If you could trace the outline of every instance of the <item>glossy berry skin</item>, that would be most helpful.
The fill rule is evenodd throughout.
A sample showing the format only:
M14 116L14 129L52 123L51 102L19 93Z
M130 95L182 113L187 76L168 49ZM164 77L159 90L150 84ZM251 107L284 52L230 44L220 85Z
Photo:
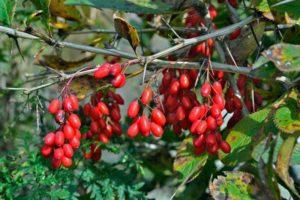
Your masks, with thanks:
M183 121L181 120L185 119L185 114L186 116L184 108L181 106L179 106L176 111L176 119L179 121Z
M69 168L72 166L72 159L67 157L68 156L63 156L61 159L61 163L64 167Z
M79 148L80 144L80 138L77 137L73 137L69 142L69 143L73 149L75 149Z
M215 81L212 86L212 89L215 94L222 94L223 90L221 83L219 81Z
M209 96L211 91L211 87L209 83L207 82L203 84L201 88L201 95L204 97L208 97Z
M65 124L63 128L64 136L66 139L72 139L74 137L75 133L74 129L69 124Z
M122 74L117 75L112 81L112 85L116 88L120 88L124 86L126 82L126 78L124 74L120 73Z
M72 158L73 154L74 154L72 146L69 144L64 144L63 147L63 151L65 156L71 158Z
M197 120L193 122L190 128L191 133L195 134L197 132L197 128L198 126L201 122L201 120Z
M75 129L79 129L81 125L80 117L79 119L78 115L74 114L71 114L68 118L68 123Z
M169 92L171 94L177 94L178 93L180 88L180 84L179 81L175 80L177 81L173 81L170 85Z
M221 114L221 111L218 105L214 104L213 104L210 110L211 116L217 119Z
M54 151L53 158L56 159L61 159L63 157L64 153L63 149L61 148L56 148Z
M154 108L151 113L151 117L152 121L161 126L164 126L166 122L166 120L165 116L162 111L157 108Z
M109 110L107 106L104 102L99 102L97 105L97 107L101 113L105 115L109 115Z
M59 124L63 124L65 120L65 111L63 110L58 110L58 111L55 116L55 121Z
M54 145L55 143L55 133L51 132L49 133L44 137L44 141L45 145L50 146Z
M53 99L50 103L48 107L48 109L49 113L54 114L56 114L61 107L61 102L57 99Z
M50 146L44 145L41 149L41 154L45 157L51 156L50 155L52 151L52 148Z
M196 148L198 148L204 145L205 141L206 140L205 135L201 135L199 136L195 138L194 137L193 143Z
M212 146L217 143L215 135L212 133L210 134L208 134L205 141L207 146L211 147Z
M91 105L88 103L89 104L85 104L83 108L83 112L85 116L89 116L92 108L91 109Z
M231 149L230 145L225 141L221 141L220 143L220 147L223 152L226 153L230 153Z
M140 108L140 106L138 100L134 100L129 104L127 112L128 117L133 118L134 118L138 115Z
M73 111L77 111L79 108L79 104L78 99L76 95L70 95L69 98L71 102L72 108Z
M207 128L207 122L205 121L200 121L200 122L196 128L197 134L204 134L206 132Z
M179 81L180 83L180 88L186 89L190 87L190 80L188 79L190 79L188 75L186 74L181 74Z
M163 131L162 127L157 124L153 122L152 121L150 127L151 131L155 137L161 137L163 135Z
M73 108L71 99L68 97L64 99L63 104L63 108L66 112L70 112L74 111Z
M61 146L64 144L65 136L64 138L64 133L61 131L57 131L55 134L55 142L56 146Z
M207 128L212 131L216 130L217 128L217 126L216 119L211 116L208 116L206 120L207 124Z
M122 70L121 65L118 63L116 63L110 66L110 71L109 72L112 76L116 76L120 74Z
M138 122L134 122L134 123L130 125L127 131L127 135L131 138L133 138L137 136L139 132L139 129Z
M222 95L218 94L214 96L213 99L214 104L217 104L219 106L220 110L223 110L225 107L225 101Z
M148 134L150 131L150 122L147 116L146 115L142 115L138 121L139 129L143 134L148 135Z
M94 73L94 77L97 79L102 79L108 76L110 72L110 65L109 63L105 63L103 64L99 67L97 69Z
M143 91L140 99L142 103L142 104L146 105L149 104L152 99L153 95L153 91L152 91L151 87L146 87Z
M192 122L197 121L195 120L199 119L203 118L206 113L206 107L203 105L199 106L197 106L192 109L189 114L189 120Z

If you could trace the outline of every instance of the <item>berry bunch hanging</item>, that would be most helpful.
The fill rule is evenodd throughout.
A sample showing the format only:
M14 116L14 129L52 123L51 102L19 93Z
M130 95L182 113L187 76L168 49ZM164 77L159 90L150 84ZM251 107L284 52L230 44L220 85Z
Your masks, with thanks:
M81 121L78 115L73 112L78 110L79 108L77 96L73 95L66 95L62 102L58 99L53 99L48 107L48 112L55 116L55 120L58 125L59 123L59 128L53 132L48 133L44 138L44 145L41 149L41 152L44 157L52 157L52 168L58 168L62 165L67 168L72 167L72 159L75 150L79 148L80 144L81 135L80 130L81 125Z

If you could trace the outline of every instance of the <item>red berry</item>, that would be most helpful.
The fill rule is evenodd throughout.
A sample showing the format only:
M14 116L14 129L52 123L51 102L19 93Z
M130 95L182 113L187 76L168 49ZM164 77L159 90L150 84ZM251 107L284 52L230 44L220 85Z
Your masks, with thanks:
M59 124L63 124L65 121L65 111L63 110L58 110L58 111L55 116L55 121Z
M215 81L212 86L213 92L216 94L222 94L223 90L221 83L219 81Z
M75 114L71 114L68 118L68 121L71 126L75 129L79 129L81 125L81 122L79 117L77 117L79 116Z
M230 153L231 149L230 145L225 141L221 141L220 143L220 147L223 152L226 153Z
M216 120L217 126L221 126L223 124L223 120L222 115L219 115L219 118L218 116Z
M77 96L73 95L70 95L69 98L71 102L73 112L74 111L79 109L79 104Z
M122 74L117 75L112 81L112 85L116 88L120 88L124 86L126 82L126 78L124 74L120 73Z
M189 109L192 107L192 103L189 97L185 96L184 95L181 99L181 102L184 107L184 108Z
M64 133L61 131L57 131L55 134L55 143L57 146L61 146L64 144L65 136L64 138Z
M201 95L204 97L208 97L209 96L211 91L211 87L209 83L207 82L203 84L201 88Z
M74 137L69 141L71 142L69 142L72 148L75 149L79 148L80 144L80 139L76 137Z
M98 137L99 141L100 141L105 144L107 144L109 141L109 139L107 135L103 133L100 133Z
M72 159L65 156L64 155L61 159L61 163L64 167L68 168L72 166Z
M243 107L241 100L236 96L233 98L233 102L236 109L241 110Z
M54 145L55 143L55 134L52 132L48 133L44 138L44 141L45 145L50 146Z
M65 144L64 143L63 148L64 155L70 158L72 158L74 151L73 153L73 149L71 145L69 144Z
M132 124L131 124L128 129L127 131L127 135L131 138L133 138L137 136L139 132L139 127L137 122L136 122Z
M52 159L52 164L51 162L52 168L56 169L60 167L61 165L61 160L59 159Z
M61 159L63 157L64 153L63 149L61 148L56 148L54 151L53 158L56 159Z
M122 133L122 129L120 123L115 122L111 122L113 123L111 124L113 133L114 133L120 136Z
M207 124L207 128L212 131L213 131L217 129L217 126L216 119L210 116L208 116L206 120Z
M53 99L50 103L48 107L48 109L49 113L54 114L56 114L61 107L61 102L57 99Z
M213 99L214 104L217 104L219 106L220 110L223 110L225 106L225 101L222 95L218 94L214 96Z
M116 102L117 104L122 105L124 104L124 99L120 96L122 95L116 94L115 95L114 93L113 98Z
M181 106L179 106L176 111L176 117L178 121L183 121L181 120L185 119L185 111L183 107Z
M197 134L204 134L206 132L207 128L207 122L205 121L200 121L200 122L196 128Z
M139 100L134 100L129 104L127 112L128 117L133 118L134 118L138 115L140 108L138 101Z
M153 122L152 121L150 127L152 134L153 132L153 135L157 137L161 137L163 134L163 130L161 126Z
M237 0L228 0L229 3L232 7L237 8L238 7L238 3Z
M48 157L51 153L52 151L52 147L45 145L41 148L41 153L44 157Z
M176 80L172 82L169 89L169 93L172 94L177 94L178 93L180 88L180 84L179 81Z
M217 143L216 139L215 134L211 133L207 135L205 142L208 147L210 147Z
M201 120L197 120L193 122L190 128L191 133L195 134L197 130L198 125L201 123Z
M121 115L119 110L115 108L114 107L111 111L110 116L112 120L117 122L121 119Z
M96 121L92 121L90 124L90 131L95 134L97 134L99 130L99 128L100 128L98 123Z
M142 93L141 98L140 97L141 102L145 105L149 104L152 99L153 95L153 93L151 87L146 87Z
M197 119L201 119L202 118L206 115L207 109L205 105L200 105L202 106L197 106L193 108L190 112L189 116L189 120L193 122L197 120Z
M198 137L194 138L193 143L193 144L196 148L200 148L199 147L204 145L205 141L205 139L206 139L204 134L200 135Z
M139 129L143 134L148 135L148 134L150 131L150 122L147 116L146 115L142 115L138 121Z
M180 82L180 88L181 88L185 89L190 87L190 76L189 78L188 74L181 74L179 82Z
M110 72L110 65L109 63L105 63L103 64L97 68L97 69L94 73L94 77L97 79L102 79L108 76Z
M64 136L66 139L72 139L74 137L75 133L74 129L69 124L65 124L63 128Z
M212 117L217 118L221 115L221 111L218 105L214 104L213 104L210 110L210 113Z
M203 145L201 145L201 146L195 149L195 154L197 155L201 155L205 150L205 146Z
M121 65L118 63L116 63L110 66L110 74L114 76L116 76L120 74L122 70Z
M164 126L166 122L166 120L165 116L162 111L157 108L154 108L152 111L151 116L151 120L157 124L161 126Z
M214 145L210 146L207 147L207 150L209 154L213 155L217 154L219 147L219 146L216 142Z
M101 113L105 115L109 115L109 110L106 104L105 103L100 101L97 105L97 107Z
M91 109L91 105L88 103L84 105L83 110L85 116L89 116L92 108Z
M236 30L229 35L229 39L231 40L235 40L241 33L241 29L238 29Z
M68 97L66 97L63 102L63 108L66 112L70 112L74 111L73 108L71 99Z
M211 20L214 20L215 19L217 15L217 11L213 5L210 5L209 8L208 8Z

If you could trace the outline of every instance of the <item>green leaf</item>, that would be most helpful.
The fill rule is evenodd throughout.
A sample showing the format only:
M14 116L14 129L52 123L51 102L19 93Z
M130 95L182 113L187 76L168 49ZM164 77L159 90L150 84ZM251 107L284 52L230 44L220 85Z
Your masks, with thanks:
M16 1L14 0L0 0L0 23L3 23L5 25L10 26L12 22L13 17L15 10Z
M65 189L56 189L58 190L54 190L47 193L52 197L50 198L61 199L67 199L70 195L69 191Z
M219 200L224 199L237 200L244 199L242 200L260 199L264 199L265 195L259 190L261 190L258 184L253 175L245 172L236 171L234 172L224 172L226 176L218 176L215 180L214 178L213 182L209 184L210 191L214 199Z
M48 30L50 29L49 22L49 10L50 0L31 0L34 5L36 8L37 9L42 11L42 20L44 24Z
M278 3L272 4L271 9L280 13L285 13L283 14L288 15L289 18L297 24L300 24L300 11L299 13L300 1L298 0L283 0L285 1L279 0L272 0L277 2Z
M274 121L277 127L282 131L286 133L293 133L300 132L300 114L298 105L299 103L299 96L295 89L289 95L284 104L280 108L276 110L276 112L274 116Z
M225 163L231 166L235 166L237 163L249 160L251 157L251 145L253 136L261 132L264 134L266 128L270 129L274 128L272 120L269 120L267 124L265 121L272 110L268 107L245 117L237 123L227 136L226 140L230 145L232 150L230 154L225 154L220 151L219 154L219 158Z
M271 61L273 62L276 67L280 70L285 72L300 71L300 45L296 45L281 43L282 44L277 44L272 46L267 50L263 52L263 55Z
M206 163L208 158L208 154L203 154L199 156L196 156L194 152L194 148L192 138L186 138L181 144L178 150L176 158L173 165L174 171L178 172L180 175L180 181L185 181L191 178L195 178L201 171L203 167Z
M150 0L95 0L66 0L66 4L71 5L84 5L94 7L99 9L103 9L105 8L117 10L127 12L139 13L144 14L159 14L171 12L173 10L181 10L186 8L195 6L199 6L203 4L203 2L198 0L154 0L156 1Z

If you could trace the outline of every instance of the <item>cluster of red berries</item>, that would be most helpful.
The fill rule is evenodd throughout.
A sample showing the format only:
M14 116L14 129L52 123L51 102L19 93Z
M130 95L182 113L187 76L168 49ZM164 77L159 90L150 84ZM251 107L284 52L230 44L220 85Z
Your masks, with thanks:
M161 137L163 134L163 128L166 122L166 120L165 116L161 110L157 108L153 108L151 112L151 121L146 114L141 114L143 115L139 116L139 113L144 113L146 106L148 106L153 99L153 92L151 88L152 87L146 87L143 91L140 98L139 99L135 99L129 104L127 112L127 116L133 120L127 131L127 135L131 138L132 138L136 137L140 132L143 136L147 137L150 135L150 131L155 137ZM141 109L141 104L143 107L143 109Z
M44 138L44 145L41 149L41 152L44 157L48 157L52 156L52 168L58 168L62 165L68 168L72 166L72 159L74 152L80 146L81 132L80 134L81 121L78 115L72 112L79 110L78 100L75 95L65 96L62 103L59 99L53 99L50 103L48 107L48 112L55 116L55 120L60 126L55 132L51 132L47 134Z
M94 73L94 78L97 79L102 79L106 78L111 79L111 83L113 87L118 88L120 88L124 86L126 82L126 78L124 73L122 73L122 69L120 64L119 63L111 64L106 62L106 63L103 64L97 67L97 69Z
M189 115L189 120L193 123L190 129L191 133L195 135L194 141L194 145L196 148L196 154L202 154L206 149L208 153L212 154L216 154L220 148L224 153L229 153L231 149L229 144L226 141L222 140L222 135L217 131L218 127L223 124L222 111L225 107L225 100L223 96L223 87L219 81L215 81L212 85L208 82L204 83L201 88L201 95L206 103L196 107L192 109ZM211 95L213 96L211 101Z
M121 95L115 93L109 90L104 92L99 91L92 95L89 103L85 104L83 108L84 115L90 119L90 126L88 131L82 135L82 138L91 141L90 147L90 151L84 151L84 156L87 160L91 158L95 161L99 160L101 156L101 148L96 146L100 142L107 144L114 133L119 136L122 134L120 121L121 117L119 105L123 105L124 101Z
M237 84L238 88L247 108L250 113L257 111L257 107L258 109L262 105L263 99L261 95L258 92L254 91L254 101L252 102L251 96L251 92L250 88L247 88L246 86L248 79L245 75L239 75L239 77L237 80ZM229 121L227 126L228 128L232 128L237 122L243 118L243 115L242 110L243 106L241 100L236 96L235 95L232 86L231 88L230 86L226 92L226 103L225 107L228 113L233 113L233 115ZM259 84L259 80L255 79L253 79L253 84Z

